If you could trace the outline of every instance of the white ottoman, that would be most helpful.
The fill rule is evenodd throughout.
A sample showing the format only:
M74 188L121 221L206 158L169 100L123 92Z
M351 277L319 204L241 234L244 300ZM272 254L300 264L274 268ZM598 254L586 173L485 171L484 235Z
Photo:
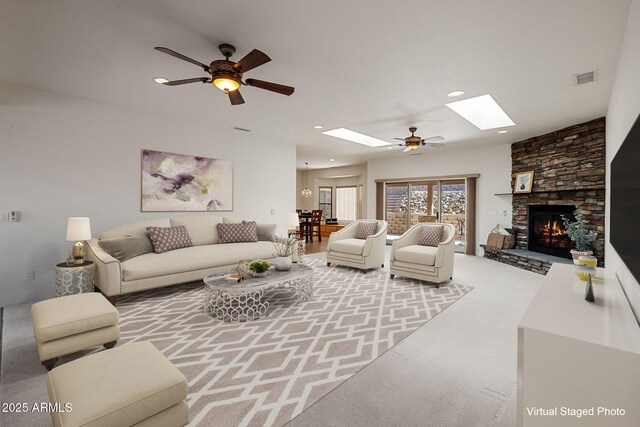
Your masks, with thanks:
M61 408L70 407L68 411L51 412L54 427L76 427L80 426L105 427L133 426L174 427L185 426L189 421L189 410L185 401L188 390L187 381L179 370L149 342L124 344L116 348L89 355L62 365L48 373L47 386L50 402L57 405Z
M93 292L66 296L42 301L32 305L31 309L34 333L41 362L48 370L52 369L59 357L82 350L103 345L107 348L114 347L120 336L118 324L119 314L116 308L99 293Z

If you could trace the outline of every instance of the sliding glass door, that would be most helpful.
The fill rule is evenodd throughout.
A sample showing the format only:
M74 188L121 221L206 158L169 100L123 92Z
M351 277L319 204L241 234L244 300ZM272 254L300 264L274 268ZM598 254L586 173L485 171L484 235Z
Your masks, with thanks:
M465 234L466 201L465 199L465 179L393 182L385 182L385 219L388 223L388 234L391 239L402 234L412 226L419 223L439 222L453 225L455 230L456 251L464 252Z

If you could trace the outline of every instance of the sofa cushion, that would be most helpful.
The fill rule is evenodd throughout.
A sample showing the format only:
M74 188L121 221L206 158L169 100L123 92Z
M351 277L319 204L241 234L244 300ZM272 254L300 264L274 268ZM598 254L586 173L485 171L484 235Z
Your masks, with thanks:
M107 253L121 262L143 254L153 252L154 250L153 246L146 232L138 232L134 234L121 237L116 237L108 239L103 239L98 241L99 246Z
M257 235L258 241L273 241L276 233L277 225L275 224L257 224Z
M128 235L133 235L141 233L146 233L146 227L152 226L155 227L169 227L171 226L169 218L163 218L161 219L149 220L125 225L103 232L99 237L99 239L108 239L116 237L120 237Z
M362 255L366 240L362 239L350 238L342 239L331 242L330 251L342 252L357 255Z
M425 246L429 246L436 247L441 243L444 229L444 225L423 225L421 228L421 233L420 237L418 241L418 245Z
M360 239L365 239L370 236L375 234L378 226L377 222L359 222L357 230L353 238Z
M171 218L171 226L185 226L186 229L191 239L193 246L205 245L218 243L219 237L218 238L217 224L222 222L222 217L213 215L196 215L190 216Z
M254 242L258 241L257 232L257 226L256 222L252 221L251 222L233 223L225 224L223 223L217 224L219 239L219 243L229 243L250 242Z
M121 264L122 268L123 280L128 281L136 280L207 269L224 266L235 266L241 260L270 259L274 257L274 248L272 242L252 242L248 243L230 243L222 245L213 245L193 246L160 254L152 253L142 255L126 261Z
M158 254L178 249L192 246L192 242L186 229L185 226L180 226L176 227L147 227L147 231L149 238L153 244L154 250Z
M436 256L438 248L437 247L417 245L410 245L398 249L393 253L396 260L402 261L410 263L431 266L435 265Z

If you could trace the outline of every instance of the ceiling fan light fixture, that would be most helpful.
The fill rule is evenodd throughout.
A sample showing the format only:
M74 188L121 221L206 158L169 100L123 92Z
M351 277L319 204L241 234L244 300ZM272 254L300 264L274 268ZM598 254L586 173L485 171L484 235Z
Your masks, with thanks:
M214 78L212 83L218 88L222 90L226 93L237 90L240 86L240 82L235 78L231 76L219 76Z

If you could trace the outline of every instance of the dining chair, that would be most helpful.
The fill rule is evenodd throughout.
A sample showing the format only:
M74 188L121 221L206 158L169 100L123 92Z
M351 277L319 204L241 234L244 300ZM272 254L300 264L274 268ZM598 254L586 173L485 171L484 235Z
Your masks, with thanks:
M312 210L310 229L310 241L313 242L313 236L317 235L320 242L322 241L321 230L321 221L323 213L323 210Z

